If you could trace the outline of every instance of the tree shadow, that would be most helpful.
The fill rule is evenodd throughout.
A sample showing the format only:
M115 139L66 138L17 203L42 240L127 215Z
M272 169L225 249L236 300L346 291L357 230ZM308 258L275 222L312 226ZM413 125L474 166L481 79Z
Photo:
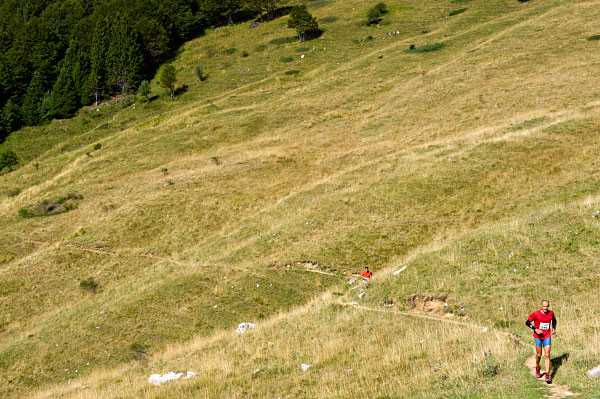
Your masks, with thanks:
M189 88L189 85L185 84L184 85L180 87L175 90L175 96L178 96L187 92Z
M570 355L569 353L565 353L558 357L552 358L551 359L551 366L552 372L550 373L552 378L555 376L558 370L563 364L563 363L567 361Z

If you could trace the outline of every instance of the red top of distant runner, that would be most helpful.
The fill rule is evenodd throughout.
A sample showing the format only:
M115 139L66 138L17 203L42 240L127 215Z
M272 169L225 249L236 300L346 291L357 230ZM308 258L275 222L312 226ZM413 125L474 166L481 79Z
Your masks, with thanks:
M529 321L533 323L534 327L543 331L542 334L536 334L534 330L533 337L543 340L551 337L552 320L556 320L555 319L553 311L548 310L548 313L545 313L541 310L537 310L531 314L528 318Z

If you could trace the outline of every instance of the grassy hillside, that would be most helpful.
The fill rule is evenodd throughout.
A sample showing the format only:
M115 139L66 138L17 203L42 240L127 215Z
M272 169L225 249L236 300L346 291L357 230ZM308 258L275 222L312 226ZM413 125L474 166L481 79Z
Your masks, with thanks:
M387 1L390 11L378 26L364 26L367 3L356 1L309 2L309 11L321 21L323 37L302 43L286 39L294 34L283 17L249 30L247 23L224 28L186 44L175 59L181 90L173 102L153 80L153 101L122 105L119 99L99 109L83 109L77 117L16 133L0 147L14 149L23 161L21 168L0 177L0 214L4 222L0 233L0 395L12 397L153 398L227 397L487 397L543 397L545 393L522 365L529 352L529 334L522 322L544 296L560 317L553 355L569 354L554 378L586 398L598 397L584 371L600 363L599 327L593 316L598 288L598 224L600 159L597 154L600 111L597 41L585 40L596 32L600 3L569 1L458 1ZM198 377L154 388L146 383L149 374L194 369ZM436 312L414 311L407 298L425 295L447 298L448 307ZM368 265L376 278L361 299L347 279ZM65 212L27 218L49 203L63 203ZM239 322L257 322L257 328L240 337L233 333ZM201 83L192 71L199 62L210 75ZM432 52L405 52L441 43ZM91 277L99 286L81 284ZM304 373L300 363L312 364Z

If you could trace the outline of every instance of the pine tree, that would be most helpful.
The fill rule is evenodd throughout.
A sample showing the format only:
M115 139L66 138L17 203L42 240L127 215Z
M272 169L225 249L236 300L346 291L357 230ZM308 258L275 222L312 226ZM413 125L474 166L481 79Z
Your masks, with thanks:
M4 140L11 132L16 130L21 127L22 124L20 111L20 107L16 104L10 99L5 103L5 104L0 115L0 142Z
M38 125L42 120L41 111L41 106L45 91L40 77L39 73L35 73L31 81L23 101L22 108L22 115L24 124L28 126Z
M108 50L109 37L107 24L103 17L99 17L94 30L90 53L90 67L91 71L89 76L92 93L96 107L101 97L105 83L106 65L106 58Z
M143 64L143 55L140 48L137 35L131 27L131 22L126 18L118 15L111 27L111 37L107 57L107 83L117 88L122 91L125 84L136 87L141 79Z
M50 107L50 116L57 118L66 118L71 117L78 107L78 98L72 78L70 66L63 62L59 75L53 87L51 96Z

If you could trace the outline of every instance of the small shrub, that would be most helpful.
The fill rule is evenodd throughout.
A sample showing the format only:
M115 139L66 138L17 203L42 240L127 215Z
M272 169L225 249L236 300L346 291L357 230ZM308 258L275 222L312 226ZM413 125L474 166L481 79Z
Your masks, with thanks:
M101 143L97 143L93 146L93 150L100 150L102 146Z
M295 42L299 40L296 36L289 36L291 37L287 37L277 38L270 41L269 44L281 45L282 44L291 43Z
M130 355L129 357L131 361L132 360L141 361L145 361L147 356L147 349L145 345L138 343L132 343L129 347Z
M459 4L468 3L472 1L473 0L451 0L451 3Z
M443 43L434 43L436 44L431 44L420 47L412 47L415 45L411 45L411 48L403 51L406 53L420 53L437 51L443 48L446 45Z
M496 376L499 372L499 365L490 351L485 353L485 359L483 363L479 367L479 372L481 376L488 377L492 377Z
M220 161L218 157L214 156L210 158L211 162L216 165L220 165L221 162Z
M168 169L166 167L162 167L164 168L161 168L161 172L165 175L168 174Z
M339 18L336 16L327 16L329 17L325 17L318 20L318 22L324 24L336 22Z
M284 72L285 75L296 75L300 73L300 71L298 70L289 70Z
M208 78L208 74L204 72L203 66L199 64L194 67L194 73L200 81L204 81Z
M452 11L447 15L451 16L454 16L462 13L466 11L469 8L462 8L460 9L459 9Z
M280 61L285 63L292 62L294 60L293 57L287 56L282 56L280 59Z
M100 284L96 282L93 277L89 277L88 279L80 281L80 288L86 292L95 293L99 285Z
M494 323L494 327L496 328L505 329L509 328L513 323L509 320L503 319L496 319Z
M236 48L230 48L226 49L223 49L222 52L225 55L230 55L234 54L237 50Z
M367 11L366 18L367 18L366 23L367 25L371 25L379 23L381 19L381 12L377 9L373 7Z
M263 44L256 46L254 50L256 52L260 52L265 50L268 46L264 44Z
M295 50L297 52L305 52L310 50L310 48L306 47L300 47Z
M10 197L14 197L18 196L21 192L21 189L19 188L13 188L8 191L8 196Z
M377 4L373 7L373 8L377 9L382 15L388 13L387 5L385 3L381 2Z
M150 82L146 80L143 80L140 84L137 92L139 96L141 96L144 101L147 101L151 90Z
M245 58L249 56L249 52L245 50L243 52L242 50L241 56Z
M595 41L600 40L600 35L593 35L589 37L588 36L586 40L589 41Z

